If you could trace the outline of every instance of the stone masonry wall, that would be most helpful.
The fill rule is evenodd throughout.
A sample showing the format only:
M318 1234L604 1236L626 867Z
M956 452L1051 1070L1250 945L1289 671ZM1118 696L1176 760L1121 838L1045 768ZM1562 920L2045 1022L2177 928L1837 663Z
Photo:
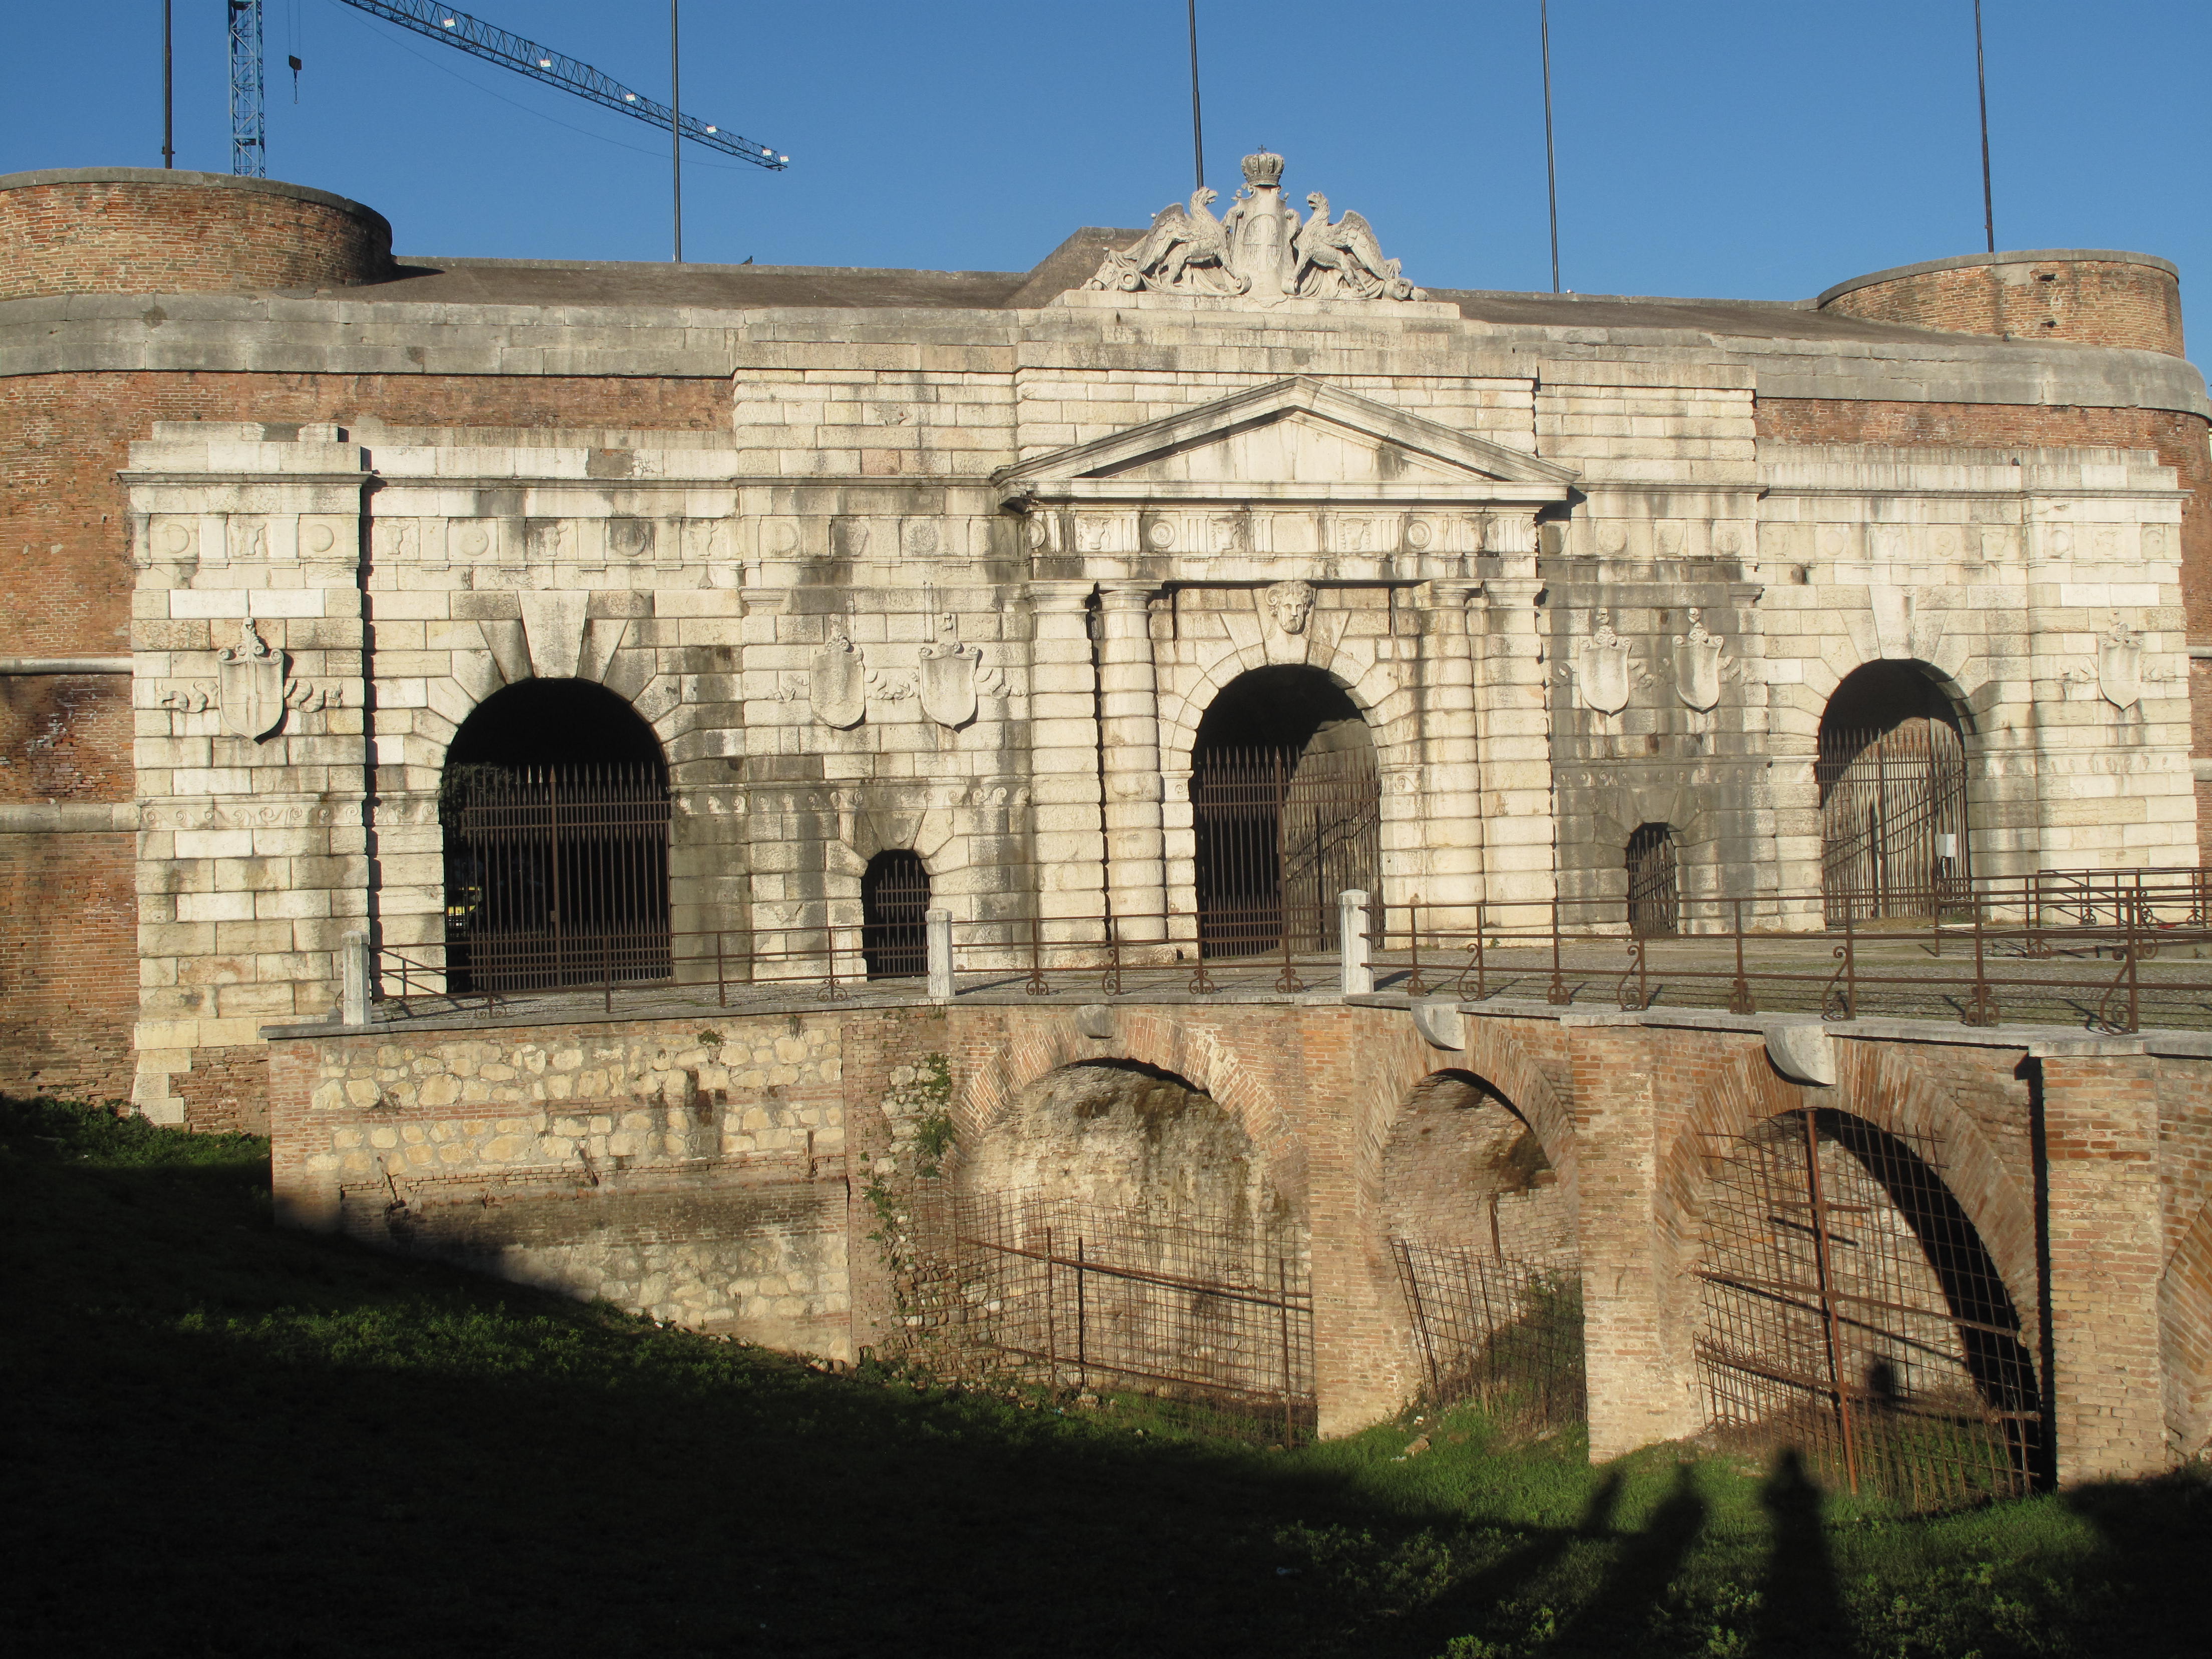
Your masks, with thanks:
M2066 257L2028 260L2002 254L1947 269L1916 271L1849 289L1826 301L1821 308L1876 320L1993 336L2156 350L2179 356L2185 355L2178 277L2162 264Z

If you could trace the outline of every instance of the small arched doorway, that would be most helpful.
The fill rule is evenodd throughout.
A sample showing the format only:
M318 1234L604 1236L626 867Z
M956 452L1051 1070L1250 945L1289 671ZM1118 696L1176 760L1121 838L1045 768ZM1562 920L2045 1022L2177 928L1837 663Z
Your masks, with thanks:
M1828 924L1937 915L1971 874L1966 755L1961 722L1950 701L1924 672L1908 663L1869 664L1846 678L1829 699L1820 724L1816 771L1822 817L1824 896Z
M1680 902L1677 845L1671 824L1649 823L1638 826L1626 844L1626 862L1628 882L1628 920L1632 936L1638 938L1669 938L1679 933Z
M670 971L669 849L670 806L666 767L656 734L626 702L593 683L571 679L531 679L495 692L469 715L450 745L441 785L448 984L455 991L514 991L666 977Z
M1201 720L1194 749L1192 777L1197 901L1202 955L1228 957L1289 948L1321 951L1333 942L1338 894L1350 889L1380 896L1380 783L1373 738L1356 705L1327 673L1300 666L1273 666L1246 672L1221 690Z
M891 850L878 853L868 863L862 878L863 946L866 975L870 980L915 976L927 972L927 918L931 890L929 876L919 855L909 850Z

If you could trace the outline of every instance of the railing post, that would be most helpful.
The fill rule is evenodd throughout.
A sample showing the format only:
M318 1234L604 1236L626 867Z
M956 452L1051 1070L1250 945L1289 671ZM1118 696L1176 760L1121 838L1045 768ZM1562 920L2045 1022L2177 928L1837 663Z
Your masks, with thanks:
M1757 1012L1757 1003L1748 982L1745 967L1742 913L1743 899L1732 899L1735 957L1735 977L1731 990L1729 1011L1739 1015L1748 1015Z
M1981 896L1977 894L1972 900L1973 910L1972 917L1975 967L1974 987L1962 1023L1978 1027L1995 1025L1998 1020L1998 1013L1986 980L1984 952L1984 906Z
M949 908L931 908L925 912L927 983L927 994L933 1001L948 1001L953 997L955 986L952 956L952 915Z
M718 1006L726 1008L726 976L725 963L725 936L722 931L718 929L715 935L718 995Z
M341 1018L349 1028L365 1028L370 1021L372 964L368 933L357 931L343 933L341 942L340 960Z
M1477 900L1475 915L1474 962L1477 983L1475 995L1477 1001L1486 999L1486 899Z
M604 1012L611 1014L611 939L603 932L600 941L604 996Z
M1571 1002L1571 994L1567 988L1563 976L1560 902L1555 895L1550 901L1550 913L1553 968L1551 980L1547 994L1547 1004L1565 1006Z
M1407 905L1408 917L1407 937L1410 969L1405 989L1409 996L1415 997L1425 995L1428 989L1421 974L1419 951L1419 896L1416 893ZM1387 906L1385 911L1385 932L1387 939Z
M1370 953L1371 945L1365 927L1368 895L1360 890L1346 890L1340 893L1340 994L1345 996L1372 994L1375 986Z
M2139 953L2137 933L2141 918L2139 906L2131 906L2128 911L2126 945L2129 1018L2128 1029L2130 1034L2140 1030L2139 988L2137 964Z

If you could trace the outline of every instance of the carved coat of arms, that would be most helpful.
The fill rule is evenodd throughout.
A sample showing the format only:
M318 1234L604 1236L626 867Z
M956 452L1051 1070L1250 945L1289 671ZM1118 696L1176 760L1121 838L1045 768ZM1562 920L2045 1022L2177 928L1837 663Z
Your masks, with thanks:
M866 712L866 683L865 662L859 649L842 630L833 630L825 644L814 655L810 665L808 695L816 717L831 728L847 729L859 723Z
M917 688L922 709L929 718L947 727L957 728L975 718L978 704L978 673L982 654L978 648L960 644L956 617L948 614L940 619L940 636L937 644L922 646L918 653Z
M251 619L241 623L240 644L218 651L218 695L224 726L233 734L258 741L272 734L283 721L287 711L285 653L263 641Z
M1626 707L1630 697L1630 647L1612 627L1607 612L1601 611L1595 614L1592 632L1581 642L1577 657L1577 684L1585 706L1604 715L1615 714Z
M2142 648L2140 635L2116 618L2110 629L2100 641L2098 654L2098 685L2103 698L2124 713L2139 703L2143 694Z
M1692 607L1687 611L1690 625L1686 634L1674 636L1676 694L1685 705L1699 714L1711 711L1720 700L1723 642L1705 629L1698 609Z
M1246 296L1260 303L1300 298L1411 301L1427 297L1402 276L1399 260L1385 258L1373 228L1358 212L1347 211L1333 222L1328 198L1316 191L1307 195L1311 214L1303 223L1280 191L1284 157L1264 149L1243 159L1244 184L1226 214L1218 220L1210 210L1217 194L1201 186L1185 203L1171 204L1158 214L1145 240L1126 252L1109 252L1086 289L1124 292L1148 291L1222 297Z

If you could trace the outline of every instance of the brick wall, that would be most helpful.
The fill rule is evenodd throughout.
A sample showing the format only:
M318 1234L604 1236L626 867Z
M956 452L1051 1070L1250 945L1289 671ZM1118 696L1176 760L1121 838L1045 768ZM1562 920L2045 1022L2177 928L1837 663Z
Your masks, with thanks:
M129 1098L132 1077L131 1031L138 1004L134 837L128 834L0 834L0 1091L104 1100Z
M2105 260L2064 259L2006 261L1917 272L1854 288L1827 301L1821 308L1876 320L1983 335L2156 350L2177 356L2185 356L2178 279L2170 271L2148 264Z
M186 173L167 179L109 176L58 179L0 187L0 300L44 295L118 293L149 295L350 285L382 279L391 271L391 229L380 214L322 192L218 175Z

